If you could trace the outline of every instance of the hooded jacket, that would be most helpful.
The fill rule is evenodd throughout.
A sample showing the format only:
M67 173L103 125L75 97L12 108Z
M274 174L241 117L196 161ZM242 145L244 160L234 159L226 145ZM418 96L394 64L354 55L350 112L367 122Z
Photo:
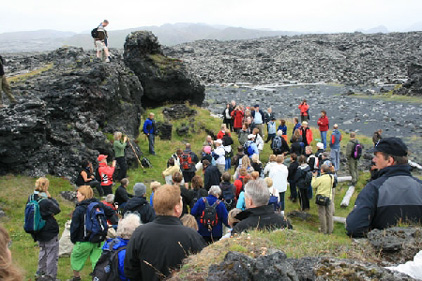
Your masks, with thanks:
M331 135L331 139L330 146L332 149L339 149L340 147L340 143L342 139L342 136L339 130L335 129L334 129Z
M51 198L46 198L46 194L37 192L33 195L35 200L43 199L39 201L40 212L41 216L46 222L44 227L38 232L34 234L30 234L35 241L45 242L49 241L55 237L57 237L59 233L59 226L54 216L61 212L59 204L55 199ZM44 194L45 196L41 195ZM28 200L29 203L29 197Z
M199 199L192 209L191 213L197 220L198 225L199 229L198 232L201 236L208 237L210 236L218 238L223 236L222 230L223 230L222 226L223 222L228 227L228 213L224 203L221 201L216 207L216 211L218 218L218 224L212 228L212 231L210 232L207 227L200 222L200 218L202 214L205 209L205 205L204 198L207 200L209 205L212 206L218 199L213 195L208 195L208 197L204 197Z
M110 239L105 242L103 248L101 249L109 249L110 247L110 243L114 242L113 246L113 250L117 250L121 248L126 247L129 241L129 239L124 239L120 237L118 237L114 239ZM118 254L118 272L120 279L120 281L128 281L129 279L125 277L124 270L124 261L126 253L126 249L122 249Z
M120 205L125 202L129 201L129 200L131 199L128 199L133 197L133 195L128 193L127 190L127 189L120 185L115 191L115 197L114 201Z
M422 217L422 181L416 178L411 176L409 165L394 165L380 170L378 178L368 183L359 194L356 200L354 208L346 219L346 228L348 235L355 237L363 237L373 228L382 229L395 225L400 221L408 221L421 223Z
M86 211L88 206L91 202L99 202L100 205L104 210L105 215L107 219L111 221L114 225L118 223L118 219L116 214L110 207L106 206L100 202L95 198L90 198L77 203L74 211L72 216L72 220L70 230L70 235L71 241L74 245L77 242L89 242L88 239L84 239L84 231Z
M123 215L124 216L127 212L131 212L133 213L137 212L140 216L142 224L145 224L150 222L154 220L155 218L155 212L154 210L147 201L145 197L133 197L128 201L124 208Z
M285 228L292 229L291 224L281 216L281 214L274 212L274 207L271 205L266 205L258 207L247 209L236 216L237 219L242 220L237 224L236 224L232 231L233 234L240 233L249 229L266 230L271 231L277 229Z

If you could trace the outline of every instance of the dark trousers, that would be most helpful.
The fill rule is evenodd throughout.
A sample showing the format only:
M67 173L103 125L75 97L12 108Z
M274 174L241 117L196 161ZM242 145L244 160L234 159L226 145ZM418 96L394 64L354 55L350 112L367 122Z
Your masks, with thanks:
M102 186L103 192L104 192L104 196L108 196L106 195L111 194L113 193L112 190L112 185L108 185L110 186Z
M308 121L309 119L307 115L305 116L306 115L301 115L301 123L305 122L303 121Z
M215 242L216 242L221 239L221 235L220 237L206 236L202 236L205 241L207 244L211 244Z
M116 180L120 181L121 180L127 176L127 165L126 158L124 157L118 157L114 160L116 160L119 167L119 171L117 177L116 175Z
M279 192L280 205L281 211L284 211L285 207L285 192Z
M268 134L267 139L265 142L268 143L268 142L273 140L276 135L277 134Z
M149 153L153 155L155 155L154 145L155 141L155 136L154 134L150 134L148 135L149 147Z
M94 189L95 188L98 192L99 196L103 196L104 193L102 188L100 182L96 180L92 180L88 182L86 182L86 185L88 185L92 188ZM79 185L78 187L80 187Z
M303 211L307 209L310 209L308 194L308 189L303 189L299 188L299 197L301 205L301 210Z
M296 200L298 195L297 196L297 192L296 183L295 182L289 181L290 187L290 196L291 200Z

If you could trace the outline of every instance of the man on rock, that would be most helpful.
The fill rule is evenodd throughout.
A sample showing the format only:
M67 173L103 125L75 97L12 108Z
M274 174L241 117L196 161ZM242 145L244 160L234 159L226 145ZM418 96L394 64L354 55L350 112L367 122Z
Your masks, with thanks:
M110 56L108 48L108 44L107 39L108 41L108 35L106 30L105 29L109 23L108 20L104 20L97 28L97 36L94 40L95 45L97 53L97 58L102 59L100 60L105 60L106 63L110 62Z
M13 95L12 94L10 86L6 78L3 65L4 65L4 60L2 56L0 56L0 108L4 107L3 103L2 102L2 92L6 92L5 93L8 97L11 103L16 103L16 101Z
M354 208L348 216L346 220L346 229L349 235L353 237L363 237L372 229L382 229L397 225L400 222L409 223L421 223L422 217L422 181L412 176L410 172L410 168L408 164L408 148L400 138L391 137L382 139L379 142L373 149L374 155L373 161L379 171L379 177L366 185L359 194L356 200Z
M145 121L143 127L143 132L147 135L149 143L149 152L151 155L155 155L154 144L155 144L155 140L156 128L155 121L154 119L155 115L154 113L150 113L148 118Z

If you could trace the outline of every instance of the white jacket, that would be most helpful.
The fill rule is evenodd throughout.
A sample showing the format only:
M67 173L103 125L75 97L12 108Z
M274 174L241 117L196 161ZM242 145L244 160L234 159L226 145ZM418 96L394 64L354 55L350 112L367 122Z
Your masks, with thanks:
M270 168L269 176L273 181L273 187L279 192L285 192L287 189L287 183L288 171L287 167L283 164L278 164Z
M256 138L255 142L259 151L262 151L264 148L264 142L262 138L258 133L256 136Z
M220 156L216 159L216 163L217 165L220 164L224 164L225 166L225 150L223 146L218 146L214 151L215 155L216 154Z

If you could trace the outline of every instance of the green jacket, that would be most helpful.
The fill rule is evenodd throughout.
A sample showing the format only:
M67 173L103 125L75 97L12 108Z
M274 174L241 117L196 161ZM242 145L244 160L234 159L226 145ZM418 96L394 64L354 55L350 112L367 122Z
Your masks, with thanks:
M115 153L115 158L122 157L126 156L125 155L125 151L124 151L126 147L127 143L123 143L120 141L115 140L113 145L113 149Z
M324 174L322 176L318 177L313 177L311 182L312 188L316 189L315 190L315 194L317 195L319 194L323 196L328 197L329 197L331 201L333 198L333 193L332 189L334 181L334 175Z
M352 139L347 143L346 150L346 157L347 159L351 159L352 152L354 148L356 142L357 144L358 142L358 140L356 139Z

